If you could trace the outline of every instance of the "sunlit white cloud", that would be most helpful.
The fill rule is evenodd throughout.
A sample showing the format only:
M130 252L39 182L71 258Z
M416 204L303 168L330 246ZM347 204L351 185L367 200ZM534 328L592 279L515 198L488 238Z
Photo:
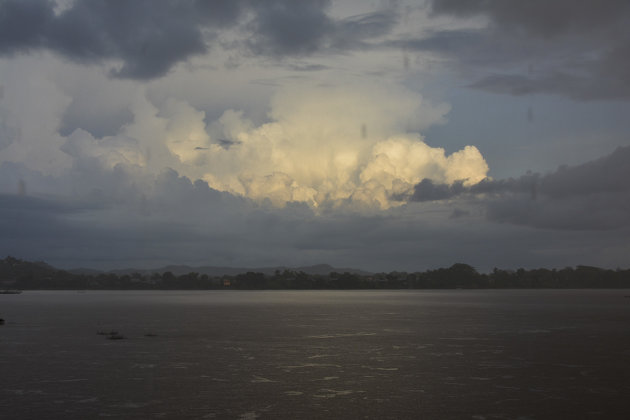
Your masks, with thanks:
M56 63L46 77L36 66L30 66L31 77L27 80L17 76L4 90L2 104L13 104L3 114L3 131L9 130L11 124L21 128L20 138L13 140L6 135L2 161L21 163L46 175L71 171L82 191L90 190L85 180L96 179L83 173L97 166L104 172L123 168L140 176L135 182L142 185L168 167L192 180L202 179L215 189L281 207L290 202L301 202L313 207L334 207L353 202L353 209L365 206L384 209L399 203L392 196L407 193L422 179L429 178L444 183L462 182L475 183L486 177L488 166L477 148L470 146L447 156L444 149L427 145L420 133L432 125L444 123L450 107L443 103L432 103L395 83L342 82L338 80L313 83L294 83L279 89L270 100L267 122L255 124L243 111L228 109L217 119L209 121L205 112L186 100L172 97L157 101L150 100L150 88L132 85L124 81L108 81L117 95L98 96L95 91L104 87L106 76L85 75L76 66ZM88 109L94 104L107 115L109 109L125 108L129 115L123 122L113 121L110 126L96 126L82 119L78 101ZM95 87L79 95L68 81L73 78L83 85ZM9 69L26 65L19 62L4 62ZM34 59L24 59L30 64Z
M409 130L421 130L433 124L443 122L449 109L448 105L426 103L420 96L408 93L394 86L330 86L296 87L279 92L272 101L271 122L255 127L239 113L228 110L214 125L215 139L206 146L190 143L186 153L197 154L196 161L205 163L207 170L203 178L214 188L260 200L268 199L279 206L291 201L305 202L315 207L350 200L386 208L392 205L391 196L408 190L426 177L450 183L460 180L468 184L478 182L486 177L488 167L480 152L472 145L447 157L443 148L429 147L420 135Z

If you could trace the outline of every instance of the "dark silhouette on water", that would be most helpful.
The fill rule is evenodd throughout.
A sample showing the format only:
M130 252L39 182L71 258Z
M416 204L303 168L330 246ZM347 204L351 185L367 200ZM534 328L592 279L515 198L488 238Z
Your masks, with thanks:
M127 338L123 335L119 334L110 334L107 338L110 340L120 340L125 339Z
M105 331L100 330L95 334L105 336L108 338L106 339L115 340L126 339L127 337L121 334L117 331L113 330L107 332Z

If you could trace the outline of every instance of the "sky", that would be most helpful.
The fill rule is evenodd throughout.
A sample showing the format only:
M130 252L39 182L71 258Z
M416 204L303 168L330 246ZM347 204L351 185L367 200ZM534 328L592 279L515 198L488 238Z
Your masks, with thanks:
M467 0L369 1L343 0L223 0L211 1L0 0L0 255L47 262L61 268L153 268L173 264L255 267L324 264L375 271L421 271L465 262L480 270L591 265L610 268L629 267L630 243L630 3L625 0L572 1Z

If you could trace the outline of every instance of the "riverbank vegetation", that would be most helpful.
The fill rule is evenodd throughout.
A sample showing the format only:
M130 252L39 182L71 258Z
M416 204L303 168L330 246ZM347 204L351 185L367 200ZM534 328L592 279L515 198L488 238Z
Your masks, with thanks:
M630 269L613 270L587 266L568 267L560 269L503 270L496 268L488 273L480 273L470 265L458 263L450 267L420 272L397 272L366 274L331 272L327 274L309 274L302 271L278 270L271 274L256 272L246 272L234 275L212 276L192 271L186 274L176 275L169 271L164 272L119 274L108 272L76 273L57 269L45 263L25 261L11 257L0 260L0 289L37 290L75 290L190 290L235 289L239 290L322 289L496 289L523 288L630 288Z

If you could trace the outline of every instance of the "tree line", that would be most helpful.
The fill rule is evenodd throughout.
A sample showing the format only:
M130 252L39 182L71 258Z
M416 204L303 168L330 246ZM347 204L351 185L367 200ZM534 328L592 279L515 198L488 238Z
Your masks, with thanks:
M44 263L24 261L11 257L0 260L0 289L33 290L37 289L56 290L215 290L223 289L252 290L393 289L503 289L528 288L630 288L630 269L618 269L614 270L588 266L567 267L560 269L530 269L504 270L496 268L488 273L480 273L469 264L457 263L450 267L411 273L395 271L388 273L364 274L331 272L327 275L306 273L302 271L284 270L269 274L257 272L248 272L236 275L211 276L195 272L179 275L169 272L145 274L140 273L122 274L103 272L88 274L79 274L57 269Z

